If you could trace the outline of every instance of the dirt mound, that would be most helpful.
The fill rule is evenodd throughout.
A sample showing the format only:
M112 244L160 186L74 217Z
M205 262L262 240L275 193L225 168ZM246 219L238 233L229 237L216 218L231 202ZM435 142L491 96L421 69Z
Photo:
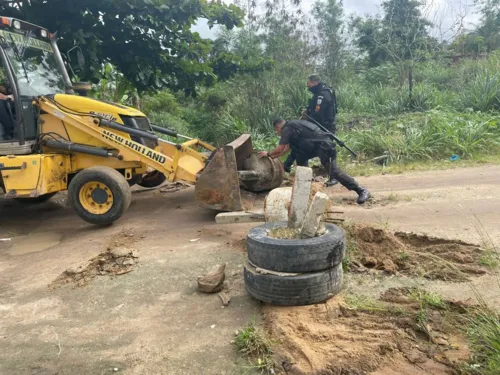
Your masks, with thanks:
M137 237L131 232L127 230L123 230L112 238L106 251L91 259L87 264L67 269L49 285L49 288L56 288L61 287L69 283L73 283L79 287L87 285L94 277L107 275L112 276L122 275L132 271L138 263L138 258L137 251L129 246L135 242Z
M392 292L403 297L407 297L409 301L398 303L374 302L356 303L350 302L338 296L324 304L302 307L284 308L266 307L264 315L266 327L270 334L279 343L275 349L277 369L289 374L305 375L306 374L357 375L376 372L377 374L404 373L409 375L446 374L453 372L458 363L466 361L470 355L465 339L458 328L460 316L456 313L451 314L444 304L442 310L427 307L422 308L422 304L409 298L410 290Z
M392 233L382 229L358 225L343 225L346 232L349 263L351 271L366 272L372 269L382 271L388 274L403 274L450 281L466 281L470 275L480 275L488 273L488 269L480 264L481 259L485 252L478 246L459 241L448 240L401 232Z

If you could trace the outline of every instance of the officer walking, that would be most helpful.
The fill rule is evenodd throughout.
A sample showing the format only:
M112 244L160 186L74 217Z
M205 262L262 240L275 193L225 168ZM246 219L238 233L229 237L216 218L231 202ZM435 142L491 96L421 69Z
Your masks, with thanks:
M306 114L324 127L329 131L334 134L336 133L335 118L338 111L337 108L336 96L334 90L323 83L318 75L312 74L308 79L307 84L308 90L314 94L306 109Z
M273 122L274 129L280 137L279 145L271 152L264 151L260 153L261 157L277 158L283 155L290 150L294 153L296 160L298 166L308 166L309 159L319 157L323 166L329 171L329 180L335 179L348 189L354 191L358 194L357 204L364 204L370 197L368 190L356 183L358 182L337 167L336 160L336 150L328 134L321 130L319 126L310 122L303 120L294 120L286 122L284 119L278 119Z
M303 119L309 118L317 122L334 134L336 133L335 118L338 111L335 92L321 81L321 78L316 74L308 76L307 85L308 89L313 95L307 107L304 112ZM289 173L296 158L295 154L292 150L284 164L284 168L287 173ZM328 185L330 186L335 184L338 182L332 179Z

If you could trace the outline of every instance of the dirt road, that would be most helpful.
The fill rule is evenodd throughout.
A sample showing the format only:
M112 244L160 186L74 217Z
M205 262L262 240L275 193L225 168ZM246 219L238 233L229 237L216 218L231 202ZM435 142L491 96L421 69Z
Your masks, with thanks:
M234 339L234 331L253 319L259 319L259 304L247 296L242 283L241 266L244 255L244 237L250 225L244 224L220 226L214 224L214 213L197 207L192 189L169 194L156 191L136 191L131 208L123 219L111 227L99 229L80 221L66 205L63 195L38 206L29 207L15 202L0 200L0 353L0 374L170 374L241 374L248 370L238 357L230 341ZM332 197L342 205L349 219L388 224L393 228L473 241L481 240L472 223L478 218L492 238L500 241L500 167L483 167L472 169L420 173L410 175L382 176L359 179L375 193L376 203L363 209L351 204L352 194L339 187L332 188ZM132 272L115 277L99 276L80 288L71 284L55 289L47 287L65 270L83 265L125 237L124 245L138 250L139 264ZM201 295L196 290L196 277L222 261L227 263L227 277L232 300L228 307L222 308L218 295ZM435 283L430 286L462 298L465 290L457 284ZM500 303L499 291L491 287L491 280L483 276L475 284L490 286L486 292L493 303ZM381 283L375 279L361 288L375 292L397 283L394 279ZM361 289L354 277L346 282L350 290Z

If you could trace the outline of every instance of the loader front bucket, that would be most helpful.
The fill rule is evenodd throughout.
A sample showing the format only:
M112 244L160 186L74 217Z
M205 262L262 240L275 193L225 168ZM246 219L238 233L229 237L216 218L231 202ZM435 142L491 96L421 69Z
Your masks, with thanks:
M208 160L207 165L198 178L195 189L196 199L205 207L221 211L249 211L252 207L256 197L254 193L271 189L280 185L283 180L283 168L279 161L266 158L260 160L255 155L250 134L244 134L232 142L214 152Z

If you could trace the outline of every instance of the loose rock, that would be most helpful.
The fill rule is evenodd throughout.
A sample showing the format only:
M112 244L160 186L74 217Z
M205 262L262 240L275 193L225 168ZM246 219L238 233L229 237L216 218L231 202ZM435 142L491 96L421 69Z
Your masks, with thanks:
M215 293L219 292L223 289L225 277L225 271L226 265L224 264L222 265L216 265L210 272L203 276L198 276L197 278L198 288L200 292L207 293Z

